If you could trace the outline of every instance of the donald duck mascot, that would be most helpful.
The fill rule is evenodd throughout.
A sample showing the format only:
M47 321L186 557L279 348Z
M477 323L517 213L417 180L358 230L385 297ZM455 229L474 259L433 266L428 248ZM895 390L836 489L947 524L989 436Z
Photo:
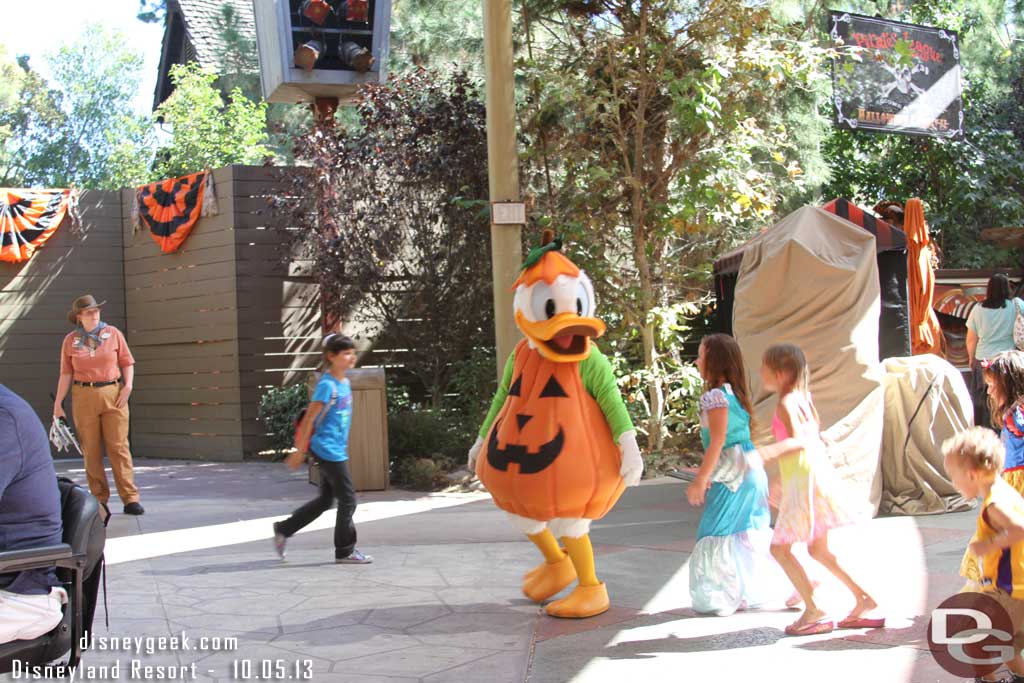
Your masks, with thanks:
M524 576L522 591L530 599L541 604L577 581L570 594L545 606L548 615L567 618L584 618L601 614L610 607L606 585L597 578L589 530L592 521L603 517L614 505L626 487L638 485L644 468L633 427L608 360L592 341L605 332L605 323L595 317L595 296L590 278L561 252L562 242L546 229L540 247L531 250L513 287L515 319L524 336L506 362L501 382L469 457L469 465L492 495L496 505L508 513L514 525L529 537L545 560Z

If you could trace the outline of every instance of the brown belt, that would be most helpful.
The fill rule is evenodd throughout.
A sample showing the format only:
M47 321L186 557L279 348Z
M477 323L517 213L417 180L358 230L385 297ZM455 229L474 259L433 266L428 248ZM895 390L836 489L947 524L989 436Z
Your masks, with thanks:
M74 385L86 387L102 387L117 384L120 380L110 380L112 381L94 382L89 382L73 381Z

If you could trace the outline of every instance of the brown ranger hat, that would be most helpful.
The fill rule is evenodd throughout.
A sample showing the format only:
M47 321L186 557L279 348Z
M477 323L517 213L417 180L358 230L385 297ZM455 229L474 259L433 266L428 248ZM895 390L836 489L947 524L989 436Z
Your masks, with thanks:
M90 294L79 297L73 302L71 310L68 313L68 321L75 326L78 322L76 317L84 310L90 308L96 308L101 307L107 303L106 301L98 303L93 295Z

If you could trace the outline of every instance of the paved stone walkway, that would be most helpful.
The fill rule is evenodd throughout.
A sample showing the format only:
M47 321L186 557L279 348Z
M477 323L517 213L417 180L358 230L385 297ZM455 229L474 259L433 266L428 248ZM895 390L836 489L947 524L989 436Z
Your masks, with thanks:
M362 494L358 522L360 548L376 557L370 566L333 565L331 513L290 541L287 562L280 562L272 552L269 524L314 494L302 475L268 463L219 464L140 460L137 474L147 514L139 519L116 514L109 527L107 584L110 627L105 627L103 605L96 611L95 636L105 638L145 638L122 650L93 649L83 658L84 674L97 674L93 680L158 680L158 673L181 680L312 680L322 683L353 681L455 681L506 682L738 680L927 682L954 680L935 665L924 640L928 611L959 588L956 572L975 514L881 519L836 535L835 545L880 596L890 614L890 629L846 632L807 638L784 638L782 630L796 615L788 611L745 612L728 618L699 617L689 609L687 558L692 550L699 512L686 505L680 481L652 480L628 491L614 511L593 528L599 575L607 582L614 607L597 618L579 621L550 619L519 593L519 577L538 561L535 552L482 494L429 495L399 491ZM826 601L838 613L848 607L840 590L826 582ZM59 469L84 482L80 464L61 461ZM160 641L184 634L187 642Z

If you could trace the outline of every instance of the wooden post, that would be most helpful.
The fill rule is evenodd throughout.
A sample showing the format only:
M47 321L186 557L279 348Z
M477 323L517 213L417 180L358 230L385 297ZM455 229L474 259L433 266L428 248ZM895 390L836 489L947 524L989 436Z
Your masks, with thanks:
M486 82L486 117L488 152L489 193L491 202L520 200L519 173L516 138L511 0L483 0L484 39ZM521 238L521 225L495 225L492 220L490 228L492 252L492 271L497 360L497 373L499 381L506 361L520 336L514 320L511 285L517 276L522 259Z
M339 97L316 97L312 108L318 123L325 124L332 122L340 102Z
M333 126L336 112L340 102L339 97L316 97L311 107L316 120L316 125L322 125ZM321 323L322 331L324 335L341 332L342 320L337 316L328 313L331 293L321 288L320 293ZM332 238L337 238L337 230L328 216L321 215L321 229L332 226Z

